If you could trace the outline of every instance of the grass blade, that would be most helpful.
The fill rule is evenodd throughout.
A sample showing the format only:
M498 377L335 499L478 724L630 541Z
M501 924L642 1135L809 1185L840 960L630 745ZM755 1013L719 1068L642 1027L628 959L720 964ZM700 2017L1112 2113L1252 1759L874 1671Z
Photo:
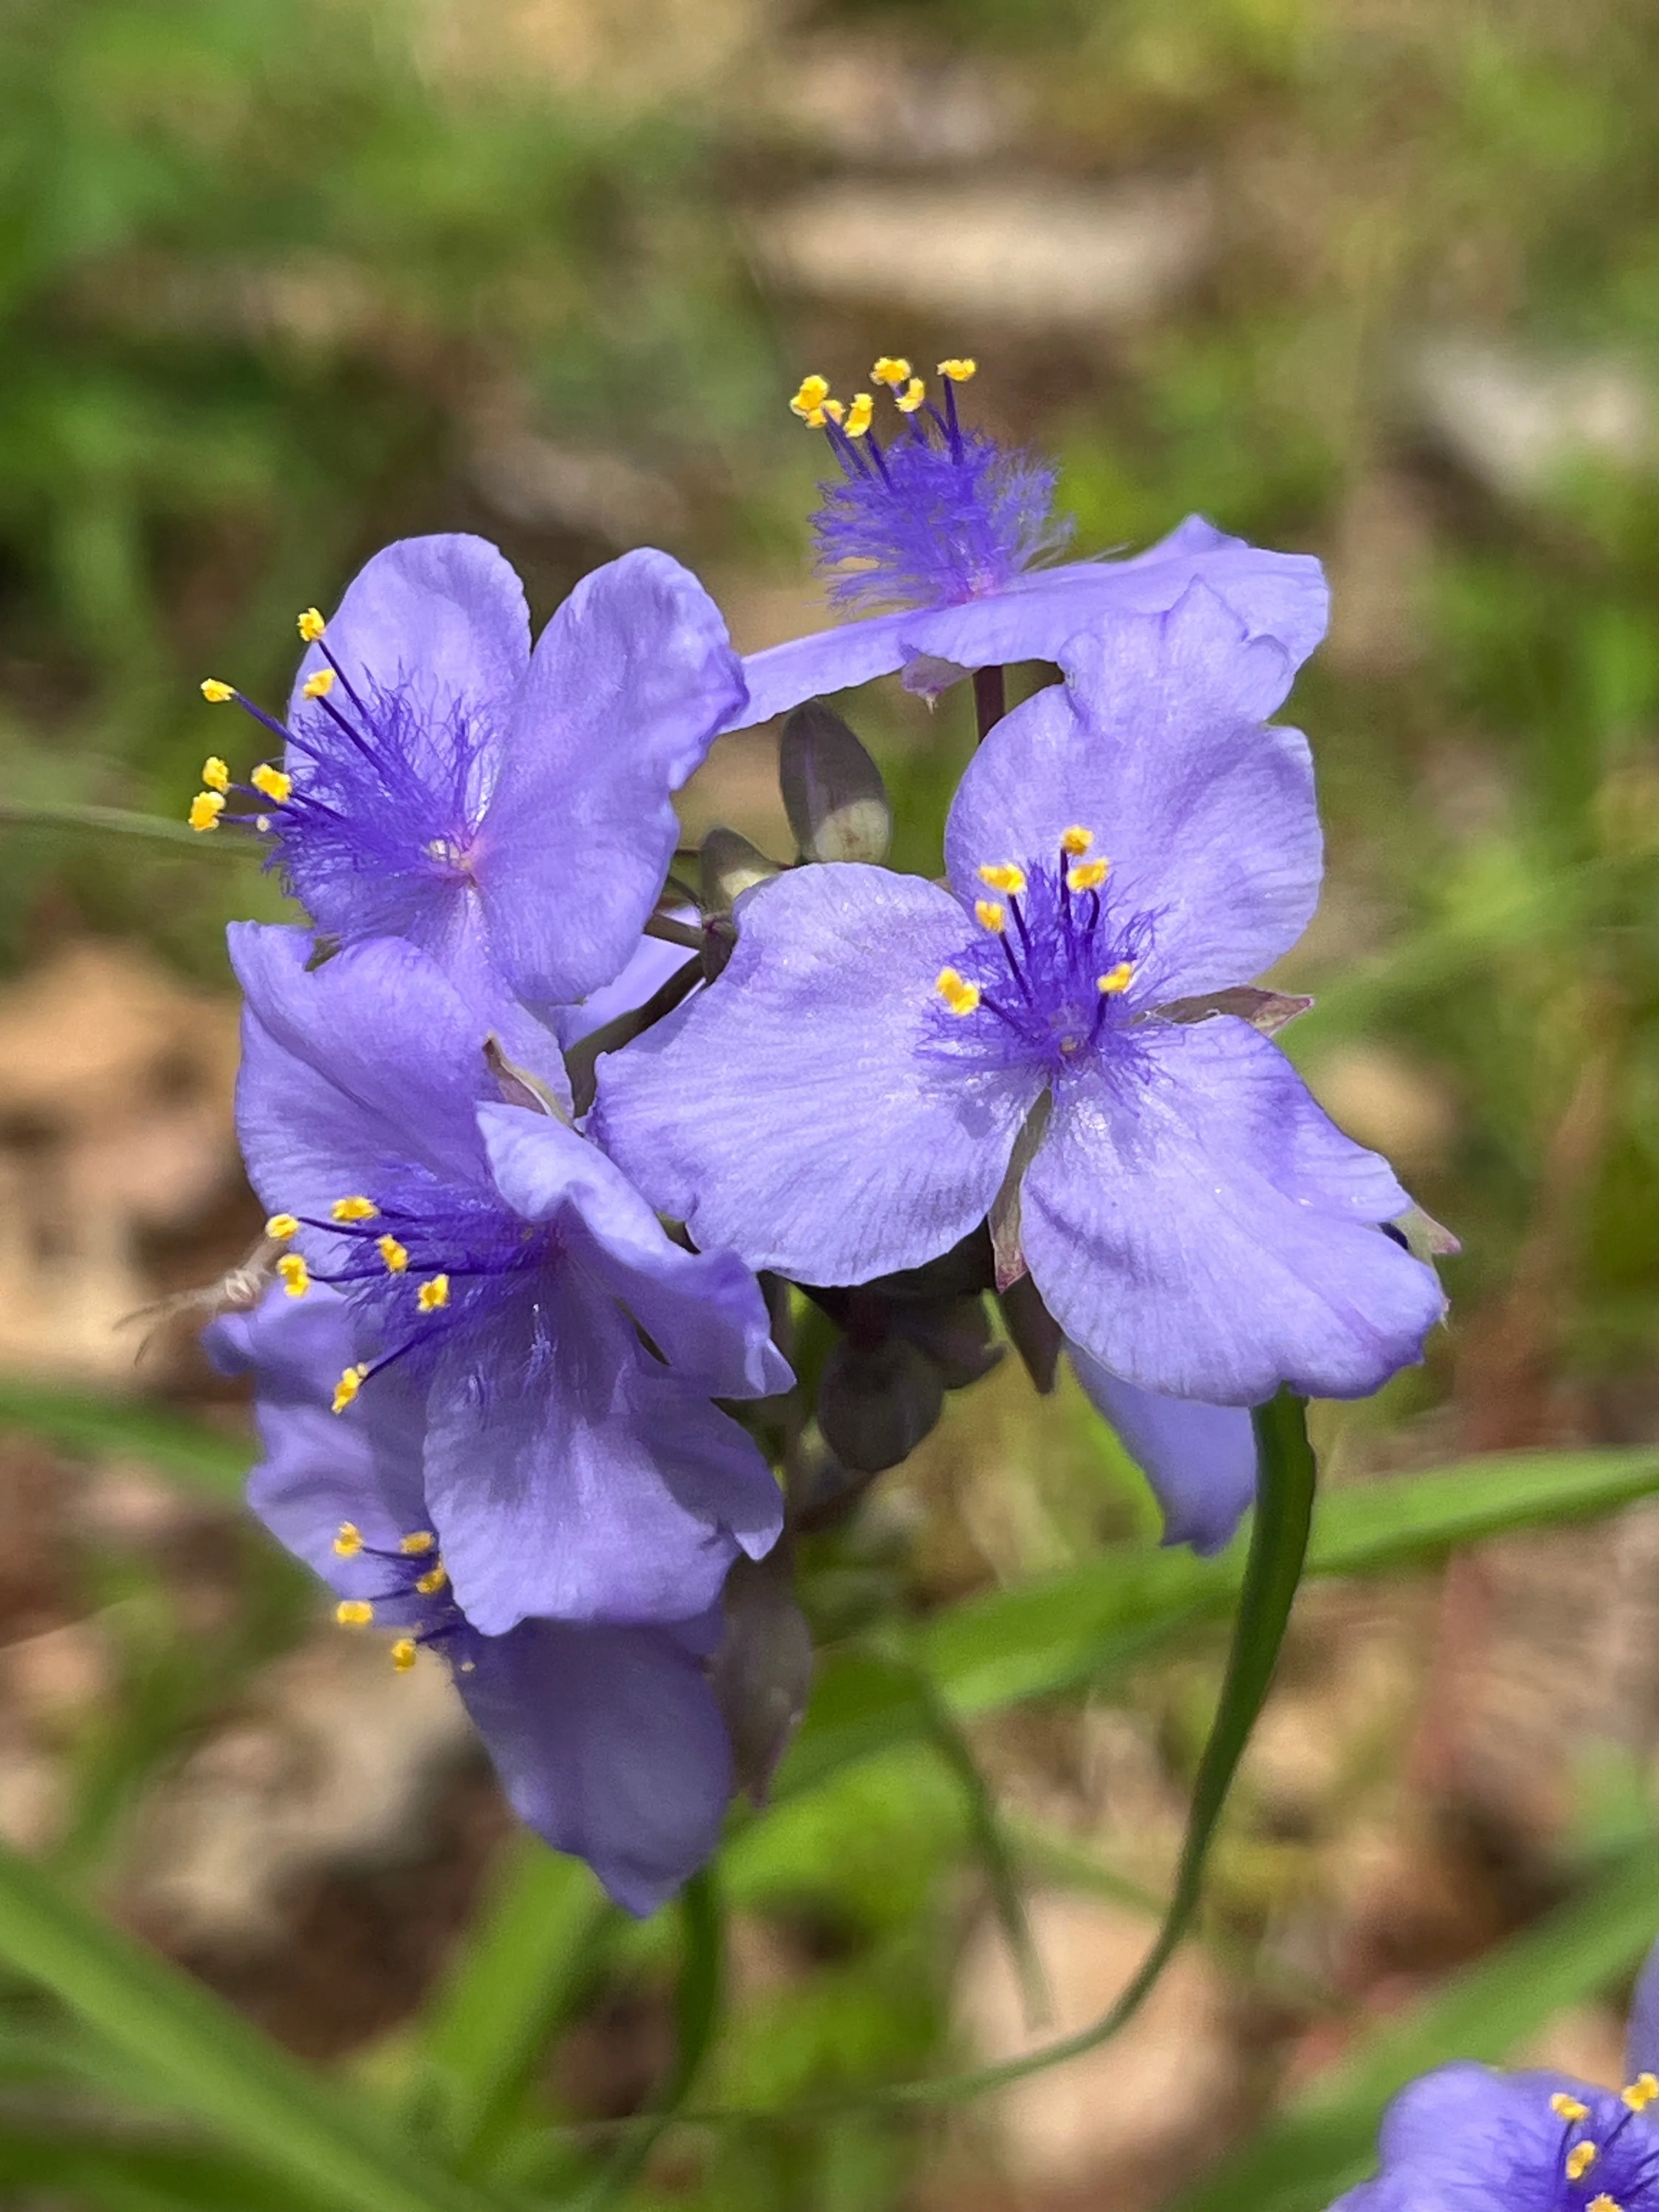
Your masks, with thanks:
M16 1426L74 1453L123 1452L142 1456L150 1466L190 1487L223 1499L238 1500L254 1456L253 1443L161 1409L143 1401L51 1387L8 1375L0 1375L0 1425Z

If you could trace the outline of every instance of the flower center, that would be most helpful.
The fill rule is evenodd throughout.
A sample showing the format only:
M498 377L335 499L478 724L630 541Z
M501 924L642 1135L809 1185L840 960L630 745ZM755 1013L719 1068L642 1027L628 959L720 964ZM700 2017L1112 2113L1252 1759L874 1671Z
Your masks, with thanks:
M304 1230L328 1240L329 1267L314 1267L295 1249L278 1258L276 1269L290 1296L303 1296L315 1279L342 1291L363 1318L368 1336L384 1347L374 1358L345 1368L334 1390L333 1411L343 1413L370 1378L411 1355L430 1356L458 1333L488 1326L555 1257L554 1233L544 1225L526 1222L483 1193L443 1183L425 1170L409 1164L388 1171L374 1196L357 1192L334 1200L326 1222L289 1212L274 1214L266 1224L266 1235L292 1246Z
M244 784L234 783L222 758L210 756L188 817L191 828L205 834L227 823L251 829L269 841L270 860L314 918L330 928L348 916L351 937L401 933L422 941L441 930L450 896L473 883L483 800L482 760L486 729L463 700L433 704L405 684L352 683L324 641L322 617L311 609L300 617L301 635L327 660L302 686L304 707L290 726L269 714L233 686L211 678L200 687L211 704L234 701L283 744L283 764L261 763Z
M1591 2090L1583 2098L1563 2091L1551 2095L1550 2109L1564 2125L1558 2148L1559 2166L1553 2203L1564 2212L1656 2212L1659 2206L1659 2142L1644 2115L1659 2096L1659 2079L1644 2072L1614 2097L1608 2093Z
M1095 853L1095 833L1076 824L1064 830L1054 860L987 864L977 872L992 896L977 900L974 912L984 934L937 975L941 1041L951 1050L967 1043L1063 1073L1124 1033L1147 1008L1153 916L1118 913L1110 896L1110 861Z
M872 367L872 380L890 393L901 421L884 447L873 427L875 398L862 392L845 404L831 397L826 379L805 379L790 405L802 421L825 432L843 471L843 480L821 485L822 504L813 523L820 565L836 605L857 614L902 606L926 609L959 605L1004 589L1020 574L1067 542L1071 525L1056 523L1051 514L1056 471L1031 456L1004 448L982 431L963 426L956 392L977 372L971 359L940 362L944 405L936 404L907 360L883 356Z
M413 1667L420 1647L440 1647L459 1672L471 1672L477 1662L470 1645L476 1633L455 1601L434 1532L423 1528L404 1534L396 1551L368 1545L356 1523L342 1522L331 1546L339 1559L374 1561L381 1586L370 1595L340 1600L335 1615L340 1626L358 1628L376 1625L402 1631L390 1649L392 1665L402 1673Z

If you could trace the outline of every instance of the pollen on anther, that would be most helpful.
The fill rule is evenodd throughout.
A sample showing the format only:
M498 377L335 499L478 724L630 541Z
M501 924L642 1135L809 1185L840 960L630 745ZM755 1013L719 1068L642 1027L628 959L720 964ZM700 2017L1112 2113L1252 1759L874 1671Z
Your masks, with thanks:
M422 1312L430 1312L447 1306L449 1301L450 1285L448 1274L441 1273L418 1286L416 1304Z
M193 799L187 816L188 826L198 834L216 829L226 803L223 794L213 790L204 790Z
M366 1365L358 1363L343 1370L335 1387L331 1408L337 1415L343 1413L356 1398L368 1370Z
M1097 890L1106 879L1109 868L1109 863L1103 858L1078 861L1066 871L1066 880L1068 889L1074 891Z
M1595 2163L1599 2154L1599 2146L1586 2140L1577 2144L1568 2152L1565 2163L1565 2169L1569 2179L1575 2182L1579 2181Z
M873 417L874 404L872 396L866 392L855 394L848 410L843 427L848 436L854 439L861 438L868 433Z
M316 607L310 607L301 611L297 619L297 629L301 640L309 644L317 641L324 635L326 625L321 612Z
M366 1221L378 1217L379 1207L364 1194L351 1194L334 1201L331 1209L332 1219L342 1224Z
M1090 850L1095 841L1094 832L1081 825L1072 824L1061 832L1060 842L1062 852L1072 858L1080 858Z
M292 791L292 777L265 763L252 769L250 778L252 787L278 805L285 803Z
M1589 2201L1585 2212L1624 2212L1624 2209L1608 2194L1603 2192Z
M1581 2122L1589 2116L1589 2107L1583 2101L1565 2093L1556 2093L1549 2099L1551 2108L1557 2117L1571 2124Z
M270 1240L285 1243L290 1241L296 1233L301 1224L297 1217L289 1212L276 1212L269 1217L264 1225L264 1234Z
M911 378L912 369L908 360L898 357L881 356L874 363L870 373L873 380L895 390L903 387Z
M961 1018L972 1012L980 1006L981 994L979 987L963 977L955 968L948 966L940 970L934 987L951 1013Z
M976 872L981 880L992 889L1010 896L1017 896L1024 891L1028 884L1025 872L1015 863L982 864Z
M963 383L971 380L976 374L977 364L974 358L954 357L939 362L937 365L938 374L953 383Z
M903 391L895 393L895 403L899 410L907 415L914 414L922 406L926 398L926 384L921 377L912 377Z
M400 1540L399 1551L407 1556L422 1556L434 1549L437 1540L434 1532L428 1530L417 1530L405 1534Z
M202 681L200 688L203 697L210 703L224 703L235 696L234 687L219 679L208 678Z
M390 1656L394 1669L401 1673L410 1671L416 1664L417 1655L417 1645L412 1638L403 1638L396 1640L391 1647Z
M820 412L823 402L830 395L830 387L828 380L814 374L803 379L795 395L789 403L790 410L802 419L810 422L813 415Z
M332 668L325 668L318 671L307 679L301 688L303 696L310 701L325 697L332 690L336 679Z
M339 1530L332 1543L332 1551L340 1558L350 1558L360 1553L364 1546L362 1533L356 1524L348 1522L342 1523Z
M370 1601L364 1600L343 1600L336 1607L336 1620L343 1626L360 1627L370 1625L374 1618L374 1607Z
M1620 2091L1621 2100L1632 2112L1640 2112L1659 2098L1659 2078L1650 2072L1643 2072Z
M446 1568L440 1562L416 1580L415 1587L418 1594L426 1596L432 1595L445 1586L448 1578Z
M278 1259L276 1264L276 1272L283 1281L287 1293L291 1297L300 1297L305 1295L311 1284L306 1260L298 1253L289 1253Z
M398 1274L406 1271L409 1260L407 1248L391 1234L386 1232L376 1240L376 1248L389 1273Z
M1116 963L1110 970L1097 978L1097 988L1101 994L1107 996L1121 994L1127 989L1133 980L1134 973L1133 963L1124 961Z
M1000 902L981 899L975 902L975 912L976 918L981 926L994 933L1001 933L1006 930L1006 909Z
M210 756L204 761L201 772L201 781L209 790L222 793L228 790L230 779L228 764L220 757Z

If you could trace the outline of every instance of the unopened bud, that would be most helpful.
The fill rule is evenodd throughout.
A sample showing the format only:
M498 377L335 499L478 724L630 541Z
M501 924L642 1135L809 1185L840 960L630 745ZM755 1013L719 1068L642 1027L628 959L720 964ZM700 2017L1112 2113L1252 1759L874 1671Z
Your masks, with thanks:
M814 700L793 710L785 720L780 746L780 785L786 811L801 855L810 860L880 863L890 850L892 825L891 808L881 772L854 731L836 712Z
M782 872L779 866L740 833L724 825L715 825L705 836L700 851L700 904L704 916L729 915L738 897L755 885Z
M943 1383L937 1366L918 1346L896 1335L877 1346L865 1349L843 1338L830 1350L820 1375L817 1414L824 1439L845 1467L857 1473L875 1474L901 1463L936 1426L943 1408Z
M981 1297L975 1295L895 1307L892 1325L924 1353L938 1370L942 1385L947 1391L964 1388L988 1375L1001 1358L1004 1347L996 1342Z
M792 1565L787 1540L761 1561L738 1557L727 1577L723 1600L724 1631L712 1668L713 1686L732 1747L736 1784L760 1803L805 1709L814 1668L811 1631L793 1595Z

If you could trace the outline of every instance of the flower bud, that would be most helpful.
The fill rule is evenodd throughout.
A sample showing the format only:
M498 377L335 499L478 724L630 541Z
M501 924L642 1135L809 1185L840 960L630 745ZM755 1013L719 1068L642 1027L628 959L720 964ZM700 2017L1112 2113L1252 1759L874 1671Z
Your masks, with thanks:
M700 903L704 917L729 915L738 896L754 885L781 872L781 867L740 833L724 825L715 825L706 834L700 852Z
M854 1472L873 1474L900 1464L933 1429L942 1413L944 1388L938 1367L921 1350L902 1336L893 1335L875 1347L863 1347L844 1338L827 1355L819 1380L817 1414L825 1441L844 1466Z
M891 808L881 772L854 731L836 712L814 700L793 710L785 720L780 747L780 783L785 808L800 853L807 860L881 862L890 850L892 824Z
M712 1669L713 1687L732 1743L737 1787L763 1802L775 1769L804 1711L814 1668L811 1631L793 1594L791 1551L786 1539L761 1561L739 1556L727 1577L723 1597L724 1632Z

